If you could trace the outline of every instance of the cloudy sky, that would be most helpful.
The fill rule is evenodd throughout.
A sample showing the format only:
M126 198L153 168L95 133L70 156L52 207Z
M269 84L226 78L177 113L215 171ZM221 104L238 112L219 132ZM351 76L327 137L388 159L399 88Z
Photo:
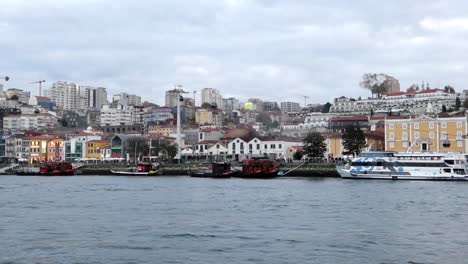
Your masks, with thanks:
M0 76L8 75L11 79L5 86L27 89L37 93L36 85L29 83L41 79L47 80L46 87L58 79L82 84L107 87L110 95L122 91L139 94L156 103L164 103L164 91L172 88L174 84L182 84L189 92L207 87L218 88L224 96L234 96L243 99L258 97L267 100L304 102L303 95L310 96L309 103L327 102L338 96L365 96L369 94L358 86L364 72L386 73L399 79L403 89L425 80L434 88L450 84L458 90L466 89L468 56L468 4L464 1L395 0L391 1L352 0L166 0L1 0L0 17Z

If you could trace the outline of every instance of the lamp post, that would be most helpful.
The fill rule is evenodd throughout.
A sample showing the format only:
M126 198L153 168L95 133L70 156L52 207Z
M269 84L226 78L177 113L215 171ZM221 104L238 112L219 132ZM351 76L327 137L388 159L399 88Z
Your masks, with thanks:
M180 102L184 100L181 94L183 93L187 93L182 90L183 85L175 85L175 87L174 91L176 92L177 96L177 138L178 158L178 164L182 163L181 162L182 155L181 154L181 126L180 107Z

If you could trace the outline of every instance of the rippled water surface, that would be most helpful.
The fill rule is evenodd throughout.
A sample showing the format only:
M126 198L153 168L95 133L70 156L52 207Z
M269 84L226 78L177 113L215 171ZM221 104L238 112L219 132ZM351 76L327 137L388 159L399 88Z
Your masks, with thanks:
M205 179L185 177L71 177L33 177L1 176L0 181L0 263L468 263L468 183L453 182L361 181L334 179L318 180L303 178L264 180L221 179Z

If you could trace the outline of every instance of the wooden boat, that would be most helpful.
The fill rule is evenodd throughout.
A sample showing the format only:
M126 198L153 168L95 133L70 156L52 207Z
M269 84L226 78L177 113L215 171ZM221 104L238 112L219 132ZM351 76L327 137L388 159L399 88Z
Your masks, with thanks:
M75 174L75 170L70 162L53 162L49 163L44 163L40 165L39 170L39 174L37 175L54 176L68 176L73 175Z
M144 163L140 163L134 168L128 168L120 170L111 170L111 173L115 175L136 176L154 176L158 174L159 172L159 164Z
M235 173L235 172L231 170L231 165L230 163L222 162L215 162L211 164L211 167L199 169L191 173L191 177L208 178L228 178L232 177Z
M235 177L244 178L253 178L264 179L273 178L278 176L279 169L277 167L275 162L266 158L262 158L256 159L252 158L250 159L245 159L242 164L242 171L236 174Z

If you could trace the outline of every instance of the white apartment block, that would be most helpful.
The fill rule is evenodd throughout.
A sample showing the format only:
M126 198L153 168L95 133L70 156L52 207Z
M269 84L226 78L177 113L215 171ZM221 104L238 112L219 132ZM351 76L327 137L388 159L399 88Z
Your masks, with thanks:
M101 109L103 105L107 105L108 104L107 93L106 88L102 87L82 86L80 86L79 91L80 96L80 100L84 100L80 104L86 108L81 108L83 109L87 109L91 108L96 109Z
M299 103L295 102L281 102L280 107L280 108L282 112L291 113L295 113L300 112L301 108Z
M215 104L216 104L218 109L223 109L223 99L219 91L219 90L212 88L206 88L202 89L202 106L204 103Z
M64 110L73 110L73 111L77 110L78 105L79 101L79 96L78 92L79 89L77 85L73 83L69 83L61 81L53 83L51 88L47 92L48 97L60 108Z
M30 130L34 130L48 128L53 128L57 126L57 117L47 113L39 113L37 114L30 114L12 115L4 116L3 121L5 131L6 130L13 131Z
M125 125L132 125L137 123L141 123L143 119L142 116L141 108L136 108L132 106L127 106L119 105L116 107L112 107L108 105L104 105L101 110L100 122L102 126Z
M135 94L119 93L121 94L114 95L112 99L113 100L113 104L114 106L119 104L125 106L140 106L142 105L142 101L140 96L134 95Z

